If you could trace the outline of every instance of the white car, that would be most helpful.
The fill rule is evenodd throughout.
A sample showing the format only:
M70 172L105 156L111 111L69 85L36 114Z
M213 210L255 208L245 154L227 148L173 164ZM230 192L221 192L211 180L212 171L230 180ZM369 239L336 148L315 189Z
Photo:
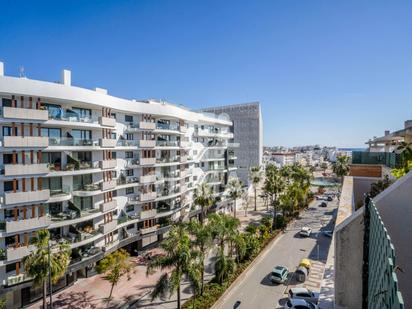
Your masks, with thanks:
M311 230L309 227L305 226L306 227L302 227L300 232L299 233L300 236L305 237L310 237L312 231Z
M318 306L314 304L303 299L288 299L288 301L286 303L284 308L287 309L318 309Z
M289 295L290 299L303 299L309 302L317 304L319 299L319 293L315 292L313 292L310 290L306 288L298 287L294 288L291 288L289 291Z

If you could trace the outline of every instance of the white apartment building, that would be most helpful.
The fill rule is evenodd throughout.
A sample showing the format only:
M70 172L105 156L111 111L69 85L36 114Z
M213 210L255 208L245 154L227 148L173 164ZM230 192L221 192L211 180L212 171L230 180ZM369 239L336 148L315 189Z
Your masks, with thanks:
M279 164L280 167L287 165L293 165L296 161L296 156L295 152L275 152L273 153L272 154L272 160L278 164Z
M23 78L5 76L2 62L0 65L0 99L1 103L0 160L0 291L7 292L15 308L24 306L40 298L40 291L31 287L30 279L25 274L22 259L34 249L31 240L39 229L47 228L51 232L52 243L68 241L72 249L71 263L66 276L55 285L55 289L66 286L79 278L94 274L95 262L122 246L133 254L162 239L174 221L187 219L200 213L193 203L193 189L201 182L209 182L222 201L217 207L224 204L224 189L230 173L236 169L231 145L228 141L233 139L232 122L226 115L218 116L196 112L164 102L127 100L108 95L107 90L98 88L92 90L71 86L71 71L63 70L61 82L47 82Z

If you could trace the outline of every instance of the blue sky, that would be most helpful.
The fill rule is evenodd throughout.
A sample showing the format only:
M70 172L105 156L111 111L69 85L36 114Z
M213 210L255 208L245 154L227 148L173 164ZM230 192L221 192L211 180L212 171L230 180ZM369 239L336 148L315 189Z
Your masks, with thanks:
M314 144L345 146L363 146L363 142L375 135L381 135L385 129L400 129L405 119L412 119L412 1L390 1L154 1L0 1L0 8L3 13L0 22L0 60L5 62L6 75L18 75L18 67L23 65L28 78L57 81L62 68L72 69L73 84L90 88L98 87L107 88L110 94L127 98L160 98L194 108L254 101L261 101L264 118L265 145L291 145Z

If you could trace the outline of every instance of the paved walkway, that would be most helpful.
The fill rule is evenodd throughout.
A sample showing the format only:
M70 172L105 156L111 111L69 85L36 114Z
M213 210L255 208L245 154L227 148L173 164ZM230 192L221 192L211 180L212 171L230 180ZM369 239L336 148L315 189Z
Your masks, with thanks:
M134 266L134 271L131 275L131 280L123 277L114 288L111 302L107 301L111 285L99 275L88 278L80 279L71 286L53 295L54 308L71 309L79 309L128 308L176 308L175 296L164 299L157 299L151 302L148 295L161 275L161 270L147 277L146 274L146 266L142 264L139 257L131 257L130 259ZM252 195L249 202L248 213L245 217L245 210L239 207L236 215L241 222L242 229L250 222L258 222L266 211L262 201L258 198L258 211L253 211L254 207L254 199ZM205 278L207 282L213 278L213 256L205 264L207 264ZM182 302L187 299L193 294L187 282L182 285ZM29 309L40 309L42 305L41 301L29 306ZM152 249L155 254L160 249Z

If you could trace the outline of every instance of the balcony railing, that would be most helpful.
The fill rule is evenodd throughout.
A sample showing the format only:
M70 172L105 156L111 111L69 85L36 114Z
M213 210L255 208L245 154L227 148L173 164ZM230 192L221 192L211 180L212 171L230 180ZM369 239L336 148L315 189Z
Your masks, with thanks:
M64 137L60 138L56 137L50 137L49 140L49 146L99 146L99 140L87 139L68 138Z
M352 154L352 164L377 164L384 165L390 168L395 168L401 166L402 162L400 154L385 152L369 152L353 151Z
M179 125L175 124L171 124L157 123L156 125L156 129L161 130L168 130L179 131L180 127Z
M169 141L161 140L157 140L156 142L156 146L163 147L177 147L179 146L179 142L177 141Z
M70 111L66 111L62 109L57 112L51 112L51 110L48 114L48 118L54 120L64 121L73 122L77 122L90 123L99 124L99 120L98 117L92 116L88 117L80 116L76 113Z
M137 140L126 140L122 139L117 141L117 146L129 147L136 146L136 148L139 144L139 141Z

